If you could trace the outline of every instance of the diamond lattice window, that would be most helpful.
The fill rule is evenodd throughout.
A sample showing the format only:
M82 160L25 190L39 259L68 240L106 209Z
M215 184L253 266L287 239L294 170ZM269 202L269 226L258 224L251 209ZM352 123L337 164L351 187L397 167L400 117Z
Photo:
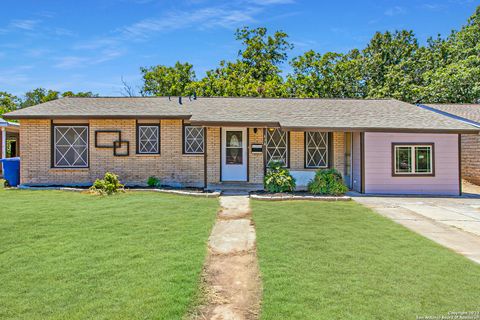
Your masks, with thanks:
M184 152L188 154L200 154L204 152L204 130L202 127L188 126L184 126L184 138L185 136L184 145Z
M270 130L266 130L266 135L265 139L266 143L266 155L267 165L272 161L282 161L288 167L288 133L279 129L272 129L274 130L268 129Z
M54 126L54 159L53 163L54 167L77 168L83 168L88 167L88 126Z
M306 155L305 159L307 168L324 168L328 167L328 133L324 132L306 132Z
M138 127L138 153L143 154L159 154L159 125L142 125Z

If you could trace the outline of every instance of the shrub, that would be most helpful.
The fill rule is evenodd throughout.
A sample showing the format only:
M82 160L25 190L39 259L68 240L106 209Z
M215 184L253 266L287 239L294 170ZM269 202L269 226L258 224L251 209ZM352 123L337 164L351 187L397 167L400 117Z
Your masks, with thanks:
M147 185L150 187L152 187L157 188L161 186L161 180L158 178L154 176L150 176L147 181Z
M103 179L97 179L94 183L90 189L93 192L97 194L106 195L111 195L118 192L123 190L124 185L121 184L119 180L117 175L113 174L114 173L107 172L104 177Z
M349 189L344 185L341 174L337 170L333 169L327 169L325 170L318 170L316 173L314 178L309 182L308 187L308 191L313 194L335 195L341 195L345 194Z
M273 193L284 192L290 192L295 190L296 184L295 179L291 175L288 169L284 168L283 162L279 161L271 161L268 167L266 175L264 179L264 184L266 190Z

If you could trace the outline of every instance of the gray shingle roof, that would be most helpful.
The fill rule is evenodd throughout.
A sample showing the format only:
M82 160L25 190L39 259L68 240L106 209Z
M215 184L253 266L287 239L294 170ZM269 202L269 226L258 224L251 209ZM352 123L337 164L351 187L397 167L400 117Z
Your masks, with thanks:
M180 106L177 97L167 98L168 97L108 98L63 98L9 113L5 117L10 119L41 118L51 119L60 118L176 118L189 119L192 124L211 125L280 126L286 129L313 129L338 130L401 131L478 132L476 128L469 125L413 105L395 100L316 99L277 99L255 98L205 98L201 97L196 100L190 100L184 97Z
M426 104L425 106L432 108L443 113L444 114L448 114L457 118L461 118L467 120L480 124L480 104Z

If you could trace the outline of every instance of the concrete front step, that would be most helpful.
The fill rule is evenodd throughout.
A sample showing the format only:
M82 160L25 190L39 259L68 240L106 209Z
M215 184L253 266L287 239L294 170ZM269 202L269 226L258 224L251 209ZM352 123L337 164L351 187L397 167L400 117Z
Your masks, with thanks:
M221 183L209 184L206 189L208 190L215 191L217 190L231 192L247 192L263 190L263 184L258 184L242 182L223 182Z

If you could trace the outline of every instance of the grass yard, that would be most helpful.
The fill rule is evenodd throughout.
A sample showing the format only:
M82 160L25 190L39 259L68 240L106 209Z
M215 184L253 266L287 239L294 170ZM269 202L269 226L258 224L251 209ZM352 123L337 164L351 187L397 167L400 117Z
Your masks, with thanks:
M354 202L268 202L252 201L253 215L257 230L257 247L263 283L262 319L415 319L417 315L434 315L445 314L450 311L478 311L480 307L480 266L422 237Z
M217 200L150 193L132 193L106 197L62 191L20 191L0 189L1 208L0 215L0 319L181 319L196 300L202 267L207 251L207 240L214 221L218 204Z

